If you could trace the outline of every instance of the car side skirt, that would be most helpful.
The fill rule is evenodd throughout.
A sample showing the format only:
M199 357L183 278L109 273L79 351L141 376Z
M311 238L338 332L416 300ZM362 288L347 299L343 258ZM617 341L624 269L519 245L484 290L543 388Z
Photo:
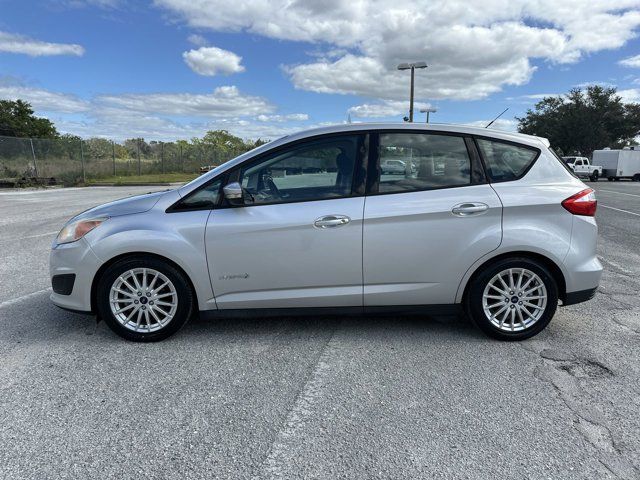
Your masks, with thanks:
M286 316L334 316L357 315L378 315L382 316L395 315L460 315L463 311L461 304L435 304L433 305L416 305L349 307L327 307L265 308L243 309L205 310L199 310L200 317L206 319L231 318L252 318Z

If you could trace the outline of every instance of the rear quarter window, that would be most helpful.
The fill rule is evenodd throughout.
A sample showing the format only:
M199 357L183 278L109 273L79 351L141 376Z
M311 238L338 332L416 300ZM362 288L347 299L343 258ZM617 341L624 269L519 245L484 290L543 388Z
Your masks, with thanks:
M522 177L534 163L540 153L538 149L496 141L484 139L478 139L477 142L480 152L484 160L488 175L491 181L496 182L516 180Z

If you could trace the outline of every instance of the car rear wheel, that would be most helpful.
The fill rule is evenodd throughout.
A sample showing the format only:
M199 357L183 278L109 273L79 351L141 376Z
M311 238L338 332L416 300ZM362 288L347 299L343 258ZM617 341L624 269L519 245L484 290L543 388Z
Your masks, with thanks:
M100 278L97 289L97 306L99 315L115 333L128 340L146 342L163 340L173 334L183 326L190 316L193 308L193 296L190 286L183 274L171 265L153 257L125 258L110 266Z
M467 313L474 323L485 333L500 340L522 340L536 335L547 326L556 311L558 299L558 289L554 278L542 264L527 258L508 258L499 261L483 270L472 279L465 300L465 306Z
M599 174L598 171L594 171L591 176L590 178L592 182L597 182L599 178Z

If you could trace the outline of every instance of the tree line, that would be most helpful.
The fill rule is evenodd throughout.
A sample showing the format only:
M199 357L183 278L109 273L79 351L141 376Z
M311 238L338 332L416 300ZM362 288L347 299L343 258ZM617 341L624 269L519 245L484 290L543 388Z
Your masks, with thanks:
M180 155L188 151L190 156L197 155L200 150L204 156L210 156L210 152L216 152L220 159L228 159L230 155L237 155L268 142L260 138L254 141L246 140L231 134L225 130L208 131L202 138L195 137L189 140L180 140L168 142L147 141L143 138L131 138L119 143L100 137L85 139L73 134L60 134L53 123L48 119L36 116L31 105L24 100L0 100L0 136L54 140L53 142L37 142L35 148L55 150L62 154L66 153L74 158L78 153L78 147L82 142L83 153L92 158L113 158L120 159L141 157L143 158Z

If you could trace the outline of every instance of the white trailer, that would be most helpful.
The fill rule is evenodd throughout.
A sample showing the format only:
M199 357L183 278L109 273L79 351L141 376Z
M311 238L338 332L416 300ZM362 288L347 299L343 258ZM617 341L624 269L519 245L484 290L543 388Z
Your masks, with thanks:
M640 147L631 147L620 150L605 149L603 150L597 150L593 152L592 164L602 166L602 176L607 178L610 181L624 179L631 179L634 181L640 181Z

